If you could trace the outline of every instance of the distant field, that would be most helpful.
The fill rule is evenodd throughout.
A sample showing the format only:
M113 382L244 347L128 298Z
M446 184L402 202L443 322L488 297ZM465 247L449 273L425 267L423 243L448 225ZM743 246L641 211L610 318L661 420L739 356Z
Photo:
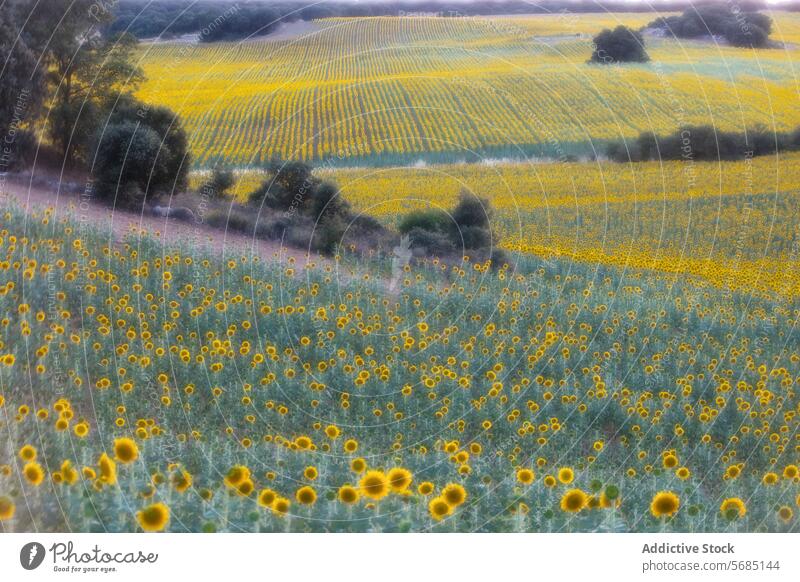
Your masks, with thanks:
M784 49L752 51L696 41L688 42L647 38L651 64L599 68L585 63L591 52L591 34L621 22L638 28L652 19L652 15L631 14L469 18L391 18L331 19L314 22L316 31L292 38L200 45L181 43L144 44L141 49L141 63L148 78L138 95L147 101L169 105L179 113L188 129L197 167L207 167L223 160L227 165L258 167L275 155L336 165L388 165L422 159L431 162L470 161L481 158L584 155L603 150L607 140L633 137L645 129L664 134L685 123L713 123L723 129L751 128L759 124L785 131L800 124L796 61L800 42L800 14L776 13L774 39L788 43Z
M800 295L800 270L797 266L800 216L800 153L778 158L767 156L739 162L710 162L690 164L685 162L526 164L462 164L414 167L324 169L319 175L337 182L344 197L359 210L376 217L391 226L412 209L429 206L450 209L462 188L490 200L495 211L494 222L503 247L547 257L566 257L583 262L652 269L695 275L724 287L752 290L768 294ZM241 201L266 177L263 172L252 170L239 173L234 195ZM204 173L196 173L192 185L197 189L204 178Z

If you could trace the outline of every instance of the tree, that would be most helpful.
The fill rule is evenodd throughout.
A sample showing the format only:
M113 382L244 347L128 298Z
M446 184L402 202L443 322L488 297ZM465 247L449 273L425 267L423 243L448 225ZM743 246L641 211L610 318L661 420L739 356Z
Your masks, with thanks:
M731 45L739 47L752 47L757 48L766 46L769 42L769 36L771 28L771 21L767 29L763 28L757 24L745 21L743 22L732 21L727 28L724 35L726 39ZM762 16L759 13L755 16Z
M211 178L202 186L201 193L213 199L220 199L225 197L228 190L234 186L235 182L235 176L231 170L218 167L213 170Z
M311 197L313 190L319 185L319 180L313 176L311 165L298 161L283 162L279 160L271 160L268 169L269 177L254 191L248 196L251 204L263 204L270 208L293 212L302 209Z
M109 102L111 96L121 92L133 90L143 78L140 69L132 64L132 54L137 40L129 34L107 39L100 33L113 19L113 2L106 0L49 0L45 2L23 0L17 4L18 13L26 19L24 38L46 70L52 106L48 116L48 131L54 144L67 162L86 161L89 156L89 147L96 128L96 120L102 117L102 104Z
M190 166L190 155L188 149L188 139L178 116L167 107L145 104L129 94L122 94L101 104L101 108L108 113L104 124L109 125L129 123L144 125L155 132L161 144L161 148L158 155L160 163L164 163L169 175L169 184L157 184L158 188L178 191L186 189L188 182L188 173ZM99 144L104 132L101 124L93 141L95 150L99 156Z
M590 61L595 63L608 64L627 62L646 62L650 60L645 50L643 38L641 34L621 24L613 30L605 29L594 38L594 49Z
M0 13L0 152L2 156L0 171L4 171L15 162L20 147L29 140L23 136L23 130L38 111L43 98L42 74L36 65L36 58L21 36L12 11L3 9Z
M647 28L662 29L679 38L694 38L712 35L724 37L731 45L759 48L767 46L772 29L772 21L770 17L761 13L744 11L737 5L712 4L697 6L687 10L681 15L660 18L650 23Z
M144 201L186 188L190 158L188 153L186 135L176 115L166 107L152 107L140 102L129 95L123 95L112 105L104 105L110 112L105 122L99 129L93 142L95 153L92 165L92 173L95 179L97 197L109 200L115 200L125 205L139 205Z
M491 209L489 201L478 197L463 190L459 195L459 200L452 213L455 229L451 236L455 244L466 249L485 249L491 246L492 240L492 234L490 225Z
M464 191L460 194L458 202L449 214L435 209L417 210L410 213L401 220L399 230L401 234L407 234L413 247L420 249L426 254L439 256L451 254L458 249L477 253L478 256L491 252L494 240L490 222L492 212L490 201Z
M489 202L465 191L462 191L459 196L459 200L452 212L452 216L453 220L458 227L474 227L486 229L490 228L491 208Z
M126 121L118 124L112 124L107 127L100 140L94 170L96 194L99 198L124 206L137 207L149 197L155 197L160 187L169 182L169 171L164 161L166 156L161 156L161 140L156 132L147 126Z

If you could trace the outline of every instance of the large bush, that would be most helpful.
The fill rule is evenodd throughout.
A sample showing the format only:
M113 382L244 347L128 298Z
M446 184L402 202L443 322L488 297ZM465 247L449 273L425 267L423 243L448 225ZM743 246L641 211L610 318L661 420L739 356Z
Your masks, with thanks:
M605 29L594 38L594 50L589 61L596 63L607 64L630 62L646 62L650 59L645 50L643 37L640 33L620 24L615 30Z
M772 30L772 21L769 16L757 12L741 10L738 6L719 4L693 7L678 16L662 17L650 23L648 27L662 30L679 38L696 38L710 35L723 37L732 45L758 48L768 46L769 42L769 36Z
M410 213L401 220L398 231L402 234L407 234L412 247L416 253L432 256L440 256L454 255L463 251L477 258L489 258L492 252L492 248L496 241L492 232L490 224L492 213L491 206L488 200L480 198L470 193L462 192L457 203L448 214L435 209L417 210Z
M800 149L800 127L792 134L776 131L763 126L757 126L744 133L721 131L711 126L688 126L666 136L657 136L650 132L644 132L636 139L626 144L622 142L613 142L608 145L606 152L609 159L620 162L633 161L690 159L697 160L737 160L752 156L771 155L781 151Z
M259 187L248 195L249 203L256 206L264 206L270 209L284 212L289 216L299 216L308 217L316 221L335 215L349 216L349 206L343 198L335 184L323 181L313 175L313 167L303 162L295 161L283 162L273 159L268 168L268 176Z
M419 229L431 232L440 232L444 233L449 231L452 224L451 218L445 213L436 209L422 209L409 212L400 222L398 229L401 234L407 234L415 229Z
M97 197L124 206L138 206L151 194L169 181L169 169L165 161L165 156L160 155L161 141L157 133L147 126L142 126L129 122L108 125L100 140L93 172L95 180L95 189Z
M212 199L221 199L226 197L228 190L235 185L235 177L232 171L228 169L218 167L214 169L210 178L201 188L201 194Z
M189 164L186 135L174 113L163 107L150 107L129 96L123 96L110 108L111 112L95 139L95 156L92 165L96 195L100 198L128 206L139 205L146 200L186 189Z
M113 103L106 105L105 109L109 111L106 123L111 124L133 123L148 127L157 134L162 144L159 153L159 163L163 163L168 170L169 179L167 183L157 183L153 186L158 190L181 191L187 188L190 165L190 156L188 146L188 140L179 117L169 108L162 106L153 106L142 102L127 94L123 94L114 99ZM102 127L99 132L103 132Z

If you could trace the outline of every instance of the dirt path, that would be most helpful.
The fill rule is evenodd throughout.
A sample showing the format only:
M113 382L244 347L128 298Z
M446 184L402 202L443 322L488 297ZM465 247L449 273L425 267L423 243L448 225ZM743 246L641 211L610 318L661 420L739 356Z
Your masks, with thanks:
M198 222L187 222L146 214L139 214L118 209L113 209L76 194L64 193L55 194L51 190L8 177L1 191L0 204L15 204L27 212L52 207L56 218L68 217L103 228L109 226L116 243L121 243L132 234L137 237L146 233L166 244L189 241L200 246L208 246L226 256L243 253L254 254L265 260L287 261L293 257L297 266L304 266L310 261L317 264L324 263L327 259L316 254L308 255L299 249L283 246L279 242L257 239L238 232L223 230Z

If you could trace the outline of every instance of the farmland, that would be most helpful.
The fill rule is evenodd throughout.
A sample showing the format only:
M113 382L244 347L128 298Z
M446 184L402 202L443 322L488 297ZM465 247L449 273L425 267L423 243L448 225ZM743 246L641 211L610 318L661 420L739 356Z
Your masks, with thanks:
M781 131L799 126L794 43L800 36L800 15L777 12L774 37L787 43L787 48L756 52L707 42L648 39L651 64L606 68L585 64L591 52L591 33L619 22L639 27L653 18L645 14L546 16L496 18L395 18L329 19L315 22L317 30L291 39L196 45L159 43L142 46L139 60L148 79L138 93L143 100L169 105L181 116L189 132L196 165L262 166L273 156L342 165L388 165L413 161L448 162L486 158L601 154L607 140L633 137L646 130L665 135L681 125L713 122L719 129L742 131L760 124Z
M800 14L775 12L773 38L787 45L760 51L647 36L650 63L608 66L588 65L593 33L621 22L639 28L654 18L645 14L451 18L331 18L303 24L304 33L235 43L147 42L135 49L146 79L136 97L174 110L187 130L193 163L188 190L158 204L198 200L215 166L233 168L231 191L212 200L218 219L234 201L239 215L289 219L295 210L248 203L272 157L311 162L315 178L335 183L350 211L374 217L393 242L409 212L426 208L451 212L463 191L490 203L493 242L509 253L501 263L460 257L337 246L334 252L279 261L246 245L227 245L227 232L198 212L177 238L142 230L122 236L109 225L57 206L0 203L0 449L0 531L155 532L798 532L800 505L800 151L722 161L670 160L613 163L600 156L609 140L633 139L646 130L665 135L695 123L740 133L763 127L787 133L800 124L796 67ZM140 212L114 206L125 220L169 224L149 203ZM216 239L185 235L193 228Z
M120 247L106 247L101 231L44 212L25 219L8 209L3 217L2 360L2 430L15 446L3 460L0 475L4 528L25 530L314 531L661 531L785 531L797 528L797 386L800 381L796 299L761 299L658 272L584 266L564 260L523 259L514 273L458 264L447 266L450 283L442 282L440 264L406 271L393 295L379 278L357 275L380 270L371 263L312 264L303 270L244 255L222 259L192 247L164 247L145 236Z
M338 183L343 196L359 211L373 215L392 225L412 209L432 207L447 211L462 190L491 200L499 247L534 254L543 258L567 257L580 262L653 269L700 277L717 285L762 294L797 295L800 291L800 271L797 267L797 226L800 222L800 155L794 153L778 158L766 156L744 161L688 163L684 161L647 162L632 164L596 163L523 164L519 163L436 165L427 167L325 168L319 174ZM240 173L232 195L242 200L266 177L259 171L251 170ZM204 176L195 176L196 186Z

